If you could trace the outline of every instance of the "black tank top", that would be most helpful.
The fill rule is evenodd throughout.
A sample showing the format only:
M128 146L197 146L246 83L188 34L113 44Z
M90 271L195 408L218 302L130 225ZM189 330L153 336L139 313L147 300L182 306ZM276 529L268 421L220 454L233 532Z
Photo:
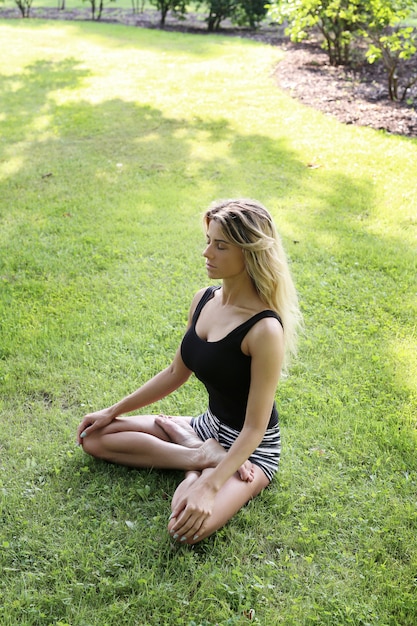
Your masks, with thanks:
M242 429L245 417L250 384L251 357L242 353L241 346L243 339L252 326L262 319L268 317L274 317L282 324L280 317L273 310L265 310L256 314L233 330L220 340L211 342L202 339L196 334L195 326L203 307L212 298L217 287L209 287L204 293L195 310L190 327L184 336L181 345L181 355L185 364L206 387L209 397L209 408L216 417L226 424L238 430ZM278 413L274 402L269 422L268 427L276 425L278 421Z

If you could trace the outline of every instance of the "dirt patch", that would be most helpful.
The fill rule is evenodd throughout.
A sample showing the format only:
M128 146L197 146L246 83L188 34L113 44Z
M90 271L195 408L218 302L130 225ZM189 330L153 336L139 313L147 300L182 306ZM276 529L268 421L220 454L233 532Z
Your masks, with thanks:
M279 87L290 91L292 95L306 104L335 117L344 124L355 124L410 137L417 137L417 110L405 104L394 103L389 100L387 83L385 73L381 66L365 64L354 70L341 67L333 67L329 65L326 54L316 45L293 45L288 43L281 45L285 51L284 58L277 67L275 74Z
M285 38L281 29L268 27L264 27L255 32L245 29L234 28L229 22L225 21L219 35L246 37L280 47L285 53L283 60L277 66L275 76L279 87L289 91L291 95L304 103L336 118L343 123L364 126L408 137L417 137L417 111L411 106L405 104L393 103L388 99L388 92L384 70L380 64L363 64L354 70L341 67L335 68L328 63L327 57L318 44L292 44ZM148 28L159 28L159 14L153 10L147 10L138 14L126 10L106 7L101 22L120 23L132 26ZM51 8L32 8L31 18L70 20L91 20L91 10L87 8L74 11L61 11ZM207 27L200 15L188 14L185 22L168 15L165 30L207 34ZM0 9L0 18L19 18L20 14L17 9ZM417 84L410 94L411 98L417 103Z

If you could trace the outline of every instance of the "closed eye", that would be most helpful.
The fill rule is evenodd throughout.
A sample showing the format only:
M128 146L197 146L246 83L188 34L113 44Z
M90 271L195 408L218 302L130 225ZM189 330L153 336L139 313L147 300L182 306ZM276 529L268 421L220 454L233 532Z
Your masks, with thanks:
M215 239L214 242L215 245L218 250L226 250L228 242L221 240ZM210 238L207 237L207 245L210 245L211 241Z

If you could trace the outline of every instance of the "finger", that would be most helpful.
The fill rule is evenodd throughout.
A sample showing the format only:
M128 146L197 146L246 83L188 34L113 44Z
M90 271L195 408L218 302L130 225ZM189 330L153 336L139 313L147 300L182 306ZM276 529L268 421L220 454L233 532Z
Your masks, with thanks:
M186 502L182 501L180 501L175 508L176 509L172 509L172 512L169 519L178 518L186 506Z
M78 443L81 445L83 444L83 441L86 436L87 436L87 432L88 431L84 430L80 432L77 438Z
M204 531L205 523L206 519L202 520L195 521L194 527L190 528L188 532L183 534L179 533L180 538L178 540L181 542L187 542L189 543L195 541L203 535Z
M170 532L171 536L175 539L181 538L187 535L194 525L196 520L195 516L187 515L181 515L179 519L176 520L175 524L171 527Z
M82 440L89 434L93 431L95 430L95 423L92 423L88 421L81 423L78 429L78 440L80 444L82 444Z
M189 527L191 527L192 523L189 516L180 515L180 518L173 518L173 524L170 525L170 534L176 538L177 538L178 534L182 536Z
M201 529L206 519L205 515L197 514L188 517L186 521L180 525L178 524L175 528L170 531L172 536L175 540L184 541L187 539L192 539L196 534L201 533Z
M82 443L83 433L85 429L85 425L82 423L78 426L77 431L77 443L80 444Z

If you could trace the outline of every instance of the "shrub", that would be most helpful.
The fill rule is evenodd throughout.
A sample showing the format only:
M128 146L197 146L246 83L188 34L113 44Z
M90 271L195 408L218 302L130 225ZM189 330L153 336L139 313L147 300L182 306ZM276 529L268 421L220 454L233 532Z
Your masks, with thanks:
M162 29L165 25L166 18L169 11L170 11L180 18L185 16L186 11L187 7L187 0L150 0L150 3L158 9L160 13L160 26Z
M370 40L370 44L366 53L367 58L370 63L381 60L386 70L389 96L392 101L404 101L410 88L417 82L417 59L411 64L406 61L414 60L417 52L417 31L414 27L405 25L413 10L413 6L409 0L373 0L370 4L372 12L371 19L367 27L362 33L365 39ZM413 67L414 71L409 70Z
M302 41L318 30L322 34L324 41L323 46L329 56L329 60L332 65L349 64L351 52L353 42L367 23L369 2L364 0L278 0L274 4L267 5L270 11L271 17L280 23L288 22L287 33L293 41Z
M214 32L219 30L222 21L227 18L231 18L234 12L236 5L236 0L201 0L199 3L200 6L204 5L208 7L209 13L206 19L209 32Z
M256 29L267 14L267 9L264 0L242 0L236 4L236 6L232 16L232 22L240 26L247 26L253 29Z

